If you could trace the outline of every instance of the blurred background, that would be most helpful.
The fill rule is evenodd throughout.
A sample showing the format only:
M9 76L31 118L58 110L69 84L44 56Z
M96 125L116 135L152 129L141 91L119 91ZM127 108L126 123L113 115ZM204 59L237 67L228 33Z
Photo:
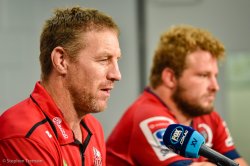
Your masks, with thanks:
M112 16L119 26L121 30L120 41L123 57L119 63L122 75L122 79L116 86L112 93L108 108L105 112L94 115L100 120L103 125L106 139L125 110L135 99L148 83L148 79L152 57L160 35L172 25L177 24L189 24L206 29L212 33L225 44L227 57L220 65L219 81L221 89L217 97L216 106L218 111L226 121L233 137L236 145L242 156L250 163L250 126L249 122L250 112L250 14L250 0L167 0L20 0L0 0L0 73L1 77L0 86L0 114L5 110L14 104L28 97L34 87L35 82L39 80L40 76L39 55L39 39L43 23L47 19L52 15L53 8L60 7L70 7L74 5L78 5L86 7L96 8Z

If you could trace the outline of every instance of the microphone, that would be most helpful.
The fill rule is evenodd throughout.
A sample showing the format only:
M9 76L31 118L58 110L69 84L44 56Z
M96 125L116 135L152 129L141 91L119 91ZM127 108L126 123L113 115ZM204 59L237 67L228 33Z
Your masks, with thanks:
M163 136L163 141L166 146L173 151L178 154L184 157L193 158L197 158L200 156L206 157L207 158L214 163L220 166L238 166L239 164L223 155L219 153L205 145L205 140L203 136L192 128L190 127L178 124L173 124L169 125L165 132Z

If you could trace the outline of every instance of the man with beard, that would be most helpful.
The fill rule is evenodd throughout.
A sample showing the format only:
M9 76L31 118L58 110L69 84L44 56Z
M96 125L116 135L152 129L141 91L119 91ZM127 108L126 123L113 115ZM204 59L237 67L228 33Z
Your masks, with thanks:
M40 39L40 50L41 80L36 83L34 90L27 99L10 108L1 115L0 120L1 127L0 134L0 165L12 164L29 165L58 165L62 166L93 165L98 166L105 165L106 157L106 151L103 131L101 125L91 114L101 112L106 108L110 93L114 86L115 81L119 81L121 77L118 65L118 60L121 55L118 39L119 31L118 27L111 17L95 9L72 7L73 8L57 9L54 16L47 20L43 28Z
M246 165L245 161L238 154L233 143L225 123L216 111L214 111L214 104L215 96L219 88L217 80L218 72L218 60L224 56L224 48L222 44L208 32L202 29L186 25L179 25L171 28L161 36L159 44L154 55L150 78L150 84L132 105L128 109L118 123L107 140L107 163L111 166L117 165L122 166L136 165L151 166L171 166L190 165L194 166L203 165L215 165L202 157L196 159L184 158L166 149L163 143L163 135L169 124L178 123L184 125L190 126L201 133L206 138L206 144L217 151L234 160L242 165Z

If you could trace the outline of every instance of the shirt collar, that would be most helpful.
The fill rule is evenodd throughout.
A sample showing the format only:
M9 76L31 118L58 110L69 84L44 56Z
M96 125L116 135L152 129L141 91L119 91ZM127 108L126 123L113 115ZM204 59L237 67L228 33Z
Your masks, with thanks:
M152 91L150 87L146 87L144 90L144 92L146 92L152 95L163 105L169 110L170 110L166 103L156 94Z
M74 136L72 130L71 130L66 122L64 117L61 111L57 106L50 95L48 93L44 87L39 83L41 82L37 82L33 91L31 95L31 97L48 119L52 124L50 125L54 125L55 129L56 129L55 133L58 137L58 140L60 144L67 144L73 142L74 142Z

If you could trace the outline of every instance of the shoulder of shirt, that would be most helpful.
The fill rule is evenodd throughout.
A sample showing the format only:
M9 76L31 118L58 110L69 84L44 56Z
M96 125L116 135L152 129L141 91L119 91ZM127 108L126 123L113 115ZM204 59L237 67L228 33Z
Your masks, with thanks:
M25 136L36 124L43 123L43 121L47 121L44 115L33 102L31 102L30 98L28 98L13 106L8 109L1 115L0 119L0 123L2 127L0 131L0 139L4 139L14 137L25 137Z
M175 119L174 118L173 116L165 105L160 102L162 101L159 100L153 95L147 92L145 92L133 103L130 106L123 115L122 118L122 120L128 121L132 120L131 121L136 124L147 119L154 117L167 117L171 119Z
M128 109L142 109L150 111L150 110L154 110L155 113L155 110L164 110L168 109L156 96L146 91L144 91L130 106Z

